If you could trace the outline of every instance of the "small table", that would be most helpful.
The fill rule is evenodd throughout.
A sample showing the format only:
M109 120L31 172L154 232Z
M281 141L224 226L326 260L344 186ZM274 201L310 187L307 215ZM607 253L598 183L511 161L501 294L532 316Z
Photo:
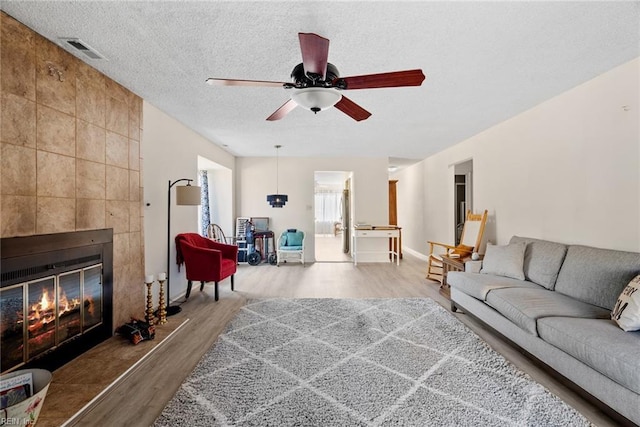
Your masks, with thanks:
M359 227L354 227L352 235L352 253L354 264L354 266L357 265L357 258L359 254L368 253L388 253L390 256L390 260L393 264L395 256L395 264L399 265L400 258L399 247L400 232L401 227L390 225L384 225L382 226L369 226L365 228ZM357 241L362 238L386 238L391 239L394 243L386 250L382 251L378 250L374 251L363 251L358 249Z
M253 233L255 249L261 256L261 260L267 260L269 255L269 250L270 246L274 251L271 253L275 253L275 248L274 235L273 231L264 231L260 232L255 232Z
M442 283L439 289L448 289L449 285L447 282L447 276L448 272L453 271L465 271L465 263L472 260L471 255L467 255L458 257L452 257L449 255L442 255L443 271ZM482 260L483 256L484 255L480 255L478 260Z

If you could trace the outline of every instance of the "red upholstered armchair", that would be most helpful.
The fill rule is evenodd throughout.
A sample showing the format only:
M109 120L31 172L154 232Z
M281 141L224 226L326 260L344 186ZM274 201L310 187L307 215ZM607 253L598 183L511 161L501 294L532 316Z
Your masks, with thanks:
M215 281L215 300L218 301L218 282L230 276L231 278L231 290L234 291L234 277L237 267L237 246L220 243L201 236L195 233L185 233L183 234L178 234L175 239L177 255L177 262L179 266L184 262L186 269L186 277L188 281L188 286L185 297L189 297L192 285L192 281L200 281L201 285L200 289L202 292L205 282Z

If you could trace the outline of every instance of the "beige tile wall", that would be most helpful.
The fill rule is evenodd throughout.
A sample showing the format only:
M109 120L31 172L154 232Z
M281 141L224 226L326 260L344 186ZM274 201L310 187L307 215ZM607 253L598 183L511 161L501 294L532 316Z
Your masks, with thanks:
M142 100L133 93L2 12L1 11L0 58L1 62L0 81L1 108L0 119L0 207L1 237L9 237L104 228L114 228L114 327L144 313L144 266L142 190L140 149Z

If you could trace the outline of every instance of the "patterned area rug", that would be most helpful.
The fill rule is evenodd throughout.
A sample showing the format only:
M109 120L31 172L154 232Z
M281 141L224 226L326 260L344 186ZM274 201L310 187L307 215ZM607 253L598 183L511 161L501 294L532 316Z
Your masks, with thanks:
M192 426L417 426L476 426L529 425L533 426L590 425L585 418L500 356L446 310L430 299L269 299L249 301L229 324L226 330L199 363L155 422L155 426L187 425Z

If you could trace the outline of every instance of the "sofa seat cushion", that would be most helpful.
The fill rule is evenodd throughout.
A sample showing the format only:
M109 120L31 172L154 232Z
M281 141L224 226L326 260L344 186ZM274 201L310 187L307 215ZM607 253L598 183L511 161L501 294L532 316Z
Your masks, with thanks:
M538 321L538 333L543 340L577 359L621 385L635 392L640 394L640 332L626 332L617 327L613 320L557 317L547 317Z
M537 289L527 288L510 288L493 290L488 293L486 300L488 304L519 327L537 337L537 321L542 318L555 316L593 318L609 318L611 314L608 310L579 301L558 293L538 287Z
M498 289L515 287L520 288L539 288L541 287L533 283L507 277L476 273L458 272L449 272L447 275L447 283L451 286L470 296L480 300L485 301L487 295L491 290Z

